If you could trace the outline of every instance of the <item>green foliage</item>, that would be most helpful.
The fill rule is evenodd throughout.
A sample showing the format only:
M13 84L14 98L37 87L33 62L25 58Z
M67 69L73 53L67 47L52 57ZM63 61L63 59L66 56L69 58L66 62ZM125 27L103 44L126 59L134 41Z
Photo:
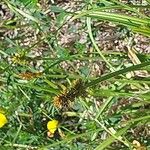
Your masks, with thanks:
M36 6L36 5L38 2L38 0L17 0L19 1L23 3L23 4L27 6L30 5L31 7Z
M62 1L12 0L2 0L2 10L0 13L3 14L0 25L0 113L4 113L7 117L8 123L0 129L0 149L36 149L40 150L61 149L78 149L82 150L103 149L122 149L145 148L149 146L148 133L148 126L150 122L150 110L149 112L150 100L149 92L150 86L150 55L145 53L146 49L149 45L150 27L150 19L148 15L149 0L146 0L144 4L133 1L124 2L113 0L102 0L96 1L88 0L75 2L69 1ZM54 134L49 133L47 127L47 122L53 119L58 120L59 124L58 128ZM133 141L139 142L139 147L133 144ZM140 44L140 49L145 49L142 51L137 51ZM122 49L118 43L122 43Z

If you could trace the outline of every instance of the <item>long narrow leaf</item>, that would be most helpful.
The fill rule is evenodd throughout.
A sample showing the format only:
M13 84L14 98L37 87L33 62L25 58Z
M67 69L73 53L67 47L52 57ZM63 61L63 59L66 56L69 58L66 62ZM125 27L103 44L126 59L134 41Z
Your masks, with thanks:
M104 141L98 146L94 149L96 150L103 150L112 143L116 140L113 136L111 136ZM118 131L115 135L117 137L121 136L123 134L127 131L130 126L127 126L123 128Z
M149 62L145 62L137 65L134 65L130 67L117 71L113 72L109 74L107 74L92 81L86 84L88 85L85 86L89 87L95 85L99 82L101 82L114 77L127 72L132 71L139 70L139 69L147 66L150 65L150 61L147 61Z

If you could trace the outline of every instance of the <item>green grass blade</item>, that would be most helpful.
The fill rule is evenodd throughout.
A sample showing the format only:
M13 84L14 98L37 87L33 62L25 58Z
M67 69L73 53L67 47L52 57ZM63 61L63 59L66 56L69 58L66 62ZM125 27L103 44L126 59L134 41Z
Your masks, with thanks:
M99 82L101 82L109 79L122 74L127 72L132 71L138 70L149 65L150 65L150 61L147 62L146 62L136 65L134 65L130 67L116 71L109 74L107 74L92 81L86 84L88 85L85 86L89 87L95 85Z
M95 150L103 150L116 140L114 136L110 136L110 137L103 141L100 145L95 148ZM115 136L119 138L121 135L122 135L129 129L130 125L127 126L119 130L115 135Z
M111 70L114 70L113 66L110 64L102 53L95 42L92 32L91 25L91 18L88 17L87 20L87 25L89 36L95 48L103 60L104 60Z
M25 12L20 9L19 9L16 7L15 7L7 1L5 0L5 1L7 5L10 9L11 10L18 13L24 17L35 22L39 24L40 23L41 23L38 19L34 17L30 14Z
M148 17L143 18L135 17L120 14L105 12L93 10L87 10L89 11L80 12L80 14L74 16L73 19L73 20L85 16L93 18L96 18L103 21L109 21L114 23L123 25L128 27L134 31L134 32L138 32L144 35L150 36L150 26L149 28L150 20L146 18Z

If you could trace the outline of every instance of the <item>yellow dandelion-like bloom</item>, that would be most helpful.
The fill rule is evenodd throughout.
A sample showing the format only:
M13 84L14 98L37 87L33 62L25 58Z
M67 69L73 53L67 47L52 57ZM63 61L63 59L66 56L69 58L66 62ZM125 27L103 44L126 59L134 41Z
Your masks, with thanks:
M52 120L47 123L47 128L51 134L54 134L58 127L59 122L56 120Z
M0 128L2 128L8 121L5 115L1 113L0 114Z

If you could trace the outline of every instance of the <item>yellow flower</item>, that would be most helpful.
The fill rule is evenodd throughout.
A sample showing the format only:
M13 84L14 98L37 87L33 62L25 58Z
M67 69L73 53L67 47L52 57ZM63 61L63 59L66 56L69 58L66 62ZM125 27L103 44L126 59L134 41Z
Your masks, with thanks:
M8 121L5 115L1 113L0 114L0 128L4 126Z
M58 127L59 122L56 120L52 120L47 123L47 128L51 134L54 134Z

